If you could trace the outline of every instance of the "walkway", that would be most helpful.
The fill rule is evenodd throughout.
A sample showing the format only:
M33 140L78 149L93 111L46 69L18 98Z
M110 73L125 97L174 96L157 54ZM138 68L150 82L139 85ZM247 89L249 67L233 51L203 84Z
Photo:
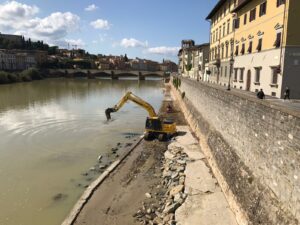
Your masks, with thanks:
M187 164L185 172L186 177L185 184L185 192L187 197L183 205L176 210L175 217L178 225L237 225L234 214L229 207L229 205L217 181L213 176L207 163L206 158L199 147L198 142L192 135L188 126L181 126L177 128L180 132L187 133L183 136L178 136L174 142L167 147L170 148L179 147L183 148L185 153L189 156L189 161Z

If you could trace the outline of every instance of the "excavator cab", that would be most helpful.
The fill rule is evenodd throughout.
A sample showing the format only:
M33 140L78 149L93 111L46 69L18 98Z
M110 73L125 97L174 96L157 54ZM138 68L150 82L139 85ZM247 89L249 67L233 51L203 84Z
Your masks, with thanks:
M146 121L145 132L144 138L147 140L149 140L157 138L161 141L164 141L169 139L175 135L177 131L176 130L176 124L171 120L166 120L168 119L163 120L157 117L153 118L149 118L149 116Z

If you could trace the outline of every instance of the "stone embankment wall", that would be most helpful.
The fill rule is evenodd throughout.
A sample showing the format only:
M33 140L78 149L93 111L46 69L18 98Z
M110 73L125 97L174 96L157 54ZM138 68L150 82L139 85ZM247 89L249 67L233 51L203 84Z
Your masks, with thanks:
M172 88L175 95L180 101L181 106L195 134L199 137L211 167L238 218L239 224L274 224L279 225L298 224L300 220L300 118L299 113L290 111L271 104L265 100L259 100L239 93L227 91L223 89L187 79L181 78L180 92ZM185 92L185 99L181 99L180 93Z

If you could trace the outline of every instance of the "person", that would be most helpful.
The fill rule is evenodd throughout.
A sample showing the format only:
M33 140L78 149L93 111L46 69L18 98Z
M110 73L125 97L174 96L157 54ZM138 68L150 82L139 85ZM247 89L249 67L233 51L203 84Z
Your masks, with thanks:
M284 93L284 100L288 99L289 101L290 99L290 91L288 87L286 87L286 89Z
M257 93L257 97L260 99L264 99L265 97L265 93L264 95L263 89L259 89L261 90Z

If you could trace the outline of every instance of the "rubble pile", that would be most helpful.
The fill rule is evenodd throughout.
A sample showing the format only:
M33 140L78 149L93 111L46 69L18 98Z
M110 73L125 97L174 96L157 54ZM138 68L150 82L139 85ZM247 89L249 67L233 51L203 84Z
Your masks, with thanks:
M176 225L175 217L175 213L176 209L180 207L184 202L187 196L184 192L185 184L185 175L184 173L186 165L188 161L188 156L184 153L182 148L180 147L169 145L168 149L165 153L164 158L162 169L162 179L161 184L157 186L157 193L146 193L145 195L148 199L148 203L143 203L143 207L135 214L133 215L141 224L160 225ZM158 201L151 201L152 198Z

